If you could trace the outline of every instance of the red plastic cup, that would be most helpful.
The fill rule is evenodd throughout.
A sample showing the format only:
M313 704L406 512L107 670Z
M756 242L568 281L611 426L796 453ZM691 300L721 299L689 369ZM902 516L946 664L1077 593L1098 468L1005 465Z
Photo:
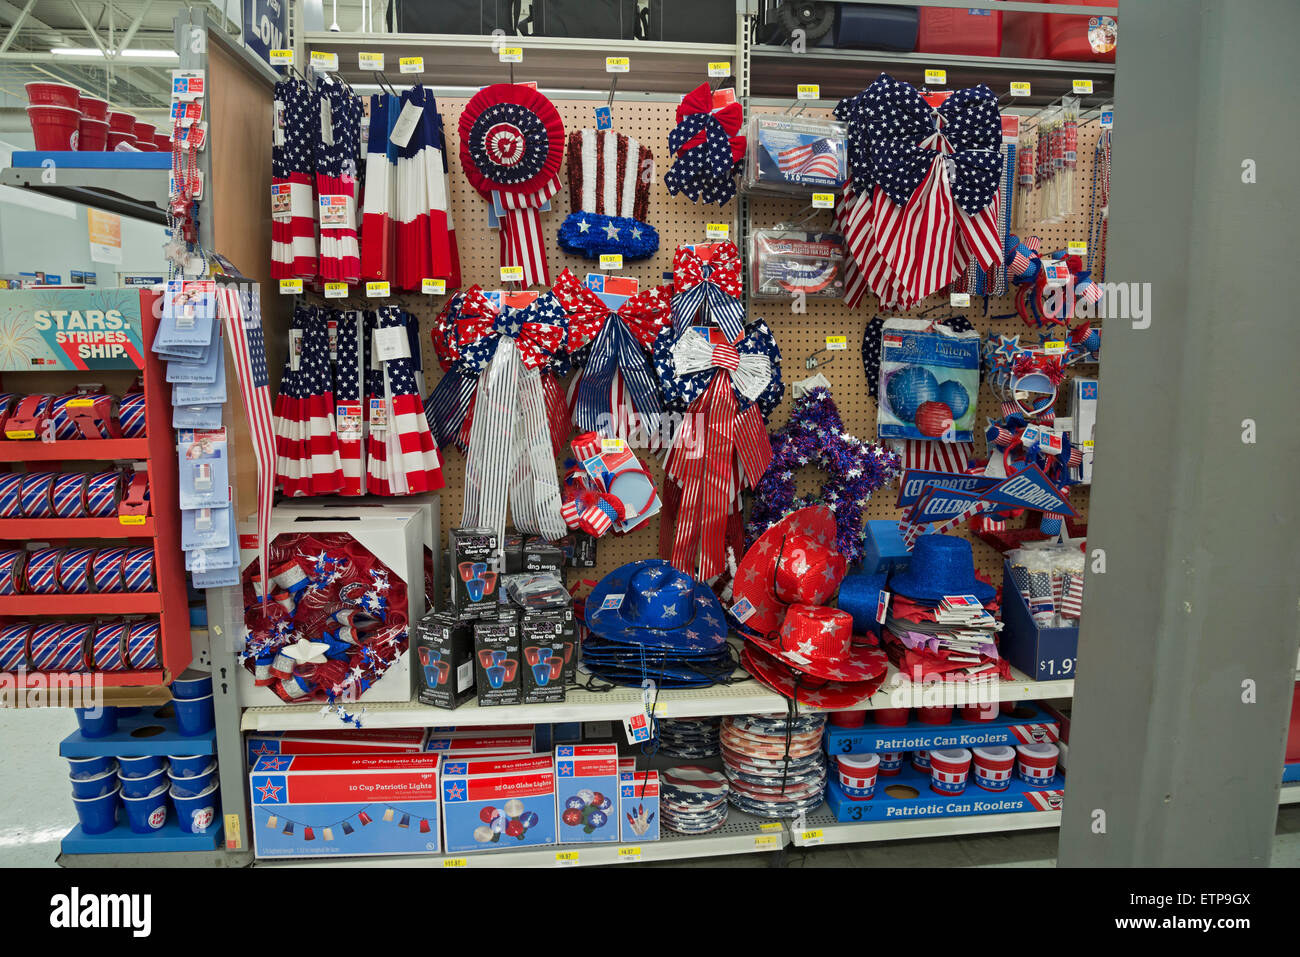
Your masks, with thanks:
M134 134L111 130L111 126L107 136L107 150L112 151L117 149L119 144L126 143L134 147L136 146L136 140Z
M1038 742L1017 746L1017 774L1025 782L1034 786L1048 786L1054 779L1060 752L1058 746L1049 742Z
M147 139L136 139L135 146L139 151L146 152L153 152L157 151L154 143L151 137Z
M171 137L163 133L155 133L153 138L156 147L158 151L172 153L173 145Z
M25 84L29 106L59 106L81 111L80 100L80 94L76 87L66 84L51 82L36 81Z
M91 119L107 122L108 118L108 102L100 98L81 94L79 102L79 107L84 116Z
M79 130L81 114L78 109L55 105L40 105L26 107L35 140L35 149L41 151L74 151L78 148Z
M110 126L110 131L117 132L124 132L134 135L135 117L131 114L119 111L110 111L107 116Z
M961 711L962 720L977 722L993 721L999 716L1000 710L996 702L987 704L981 704L962 706Z
M918 707L918 720L922 723L929 725L947 725L952 721L953 710L952 706L941 706L937 707Z
M910 716L910 708L895 708L891 709L876 709L871 712L876 724L895 727L906 725Z
M865 709L862 710L838 711L830 713L829 720L831 724L840 727L852 728L863 726L865 723L867 713Z
M975 783L980 788L989 791L998 791L1005 790L1009 787L1017 753L1011 748L1004 745L973 749L973 766Z
M143 142L147 141L152 144L153 138L156 131L156 125L137 120L134 124L133 130L138 141Z
M83 116L79 125L78 151L105 151L109 129L107 121L95 119Z
M955 795L964 792L972 761L972 752L963 748L933 750L929 752L931 771L931 790L944 795Z

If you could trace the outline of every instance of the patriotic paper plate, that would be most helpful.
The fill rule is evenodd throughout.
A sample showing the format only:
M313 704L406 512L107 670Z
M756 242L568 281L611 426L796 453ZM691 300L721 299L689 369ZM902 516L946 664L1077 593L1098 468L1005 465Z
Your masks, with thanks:
M824 799L820 793L816 796L802 801L788 803L755 801L735 795L729 795L728 801L733 807L755 816L774 818L793 817L814 810L822 804Z
M803 714L790 719L783 715L745 715L729 716L723 719L723 724L745 731L771 735L784 734L788 725L795 733L820 729L825 725L825 716L820 714Z

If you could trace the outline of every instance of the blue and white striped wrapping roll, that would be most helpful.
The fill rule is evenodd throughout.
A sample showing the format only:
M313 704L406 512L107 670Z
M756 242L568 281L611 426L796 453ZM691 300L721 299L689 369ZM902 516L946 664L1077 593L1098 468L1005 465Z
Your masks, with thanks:
M89 517L110 517L116 513L122 484L122 477L120 472L105 472L91 475L87 477L85 489L85 514Z
M22 513L21 500L21 488L26 475L22 473L6 473L0 475L0 518L20 517Z
M124 590L123 577L123 563L128 548L119 546L98 549L92 559L92 582L94 592L104 594L120 593Z
M126 656L128 667L134 671L159 667L158 644L160 629L158 618L137 620L129 625L126 640Z
M93 624L89 622L74 622L64 624L59 636L56 653L55 671L66 672L82 672L88 670L87 651Z
M119 412L121 428L124 438L147 438L147 429L145 417L145 399L143 393L131 393L122 397Z
M27 623L15 623L0 628L0 672L14 671L28 668L28 640L31 630L31 625Z
M58 572L59 584L62 592L68 594L85 594L90 591L91 561L95 549L75 545L65 550L60 560Z
M85 514L85 495L86 475L82 473L66 473L58 476L54 482L52 492L53 515L60 518L79 518Z
M81 432L75 420L68 414L67 405L70 400L81 398L77 393L55 396L50 404L49 413L54 425L54 435L57 440L69 440L82 438Z
M62 622L43 622L33 626L29 643L31 668L38 671L56 671L56 662L58 658L60 638L63 626Z
M18 549L7 549L0 552L0 595L16 595L20 593L22 580L21 575L26 552Z
M90 662L92 668L101 671L115 671L126 670L125 641L127 633L127 625L122 618L96 622L91 643Z
M24 577L26 594L57 594L59 589L57 573L59 561L64 549L55 547L40 549L31 553L27 560Z
M55 473L43 472L45 473L31 473L25 476L22 483L21 502L22 514L29 518L49 517L52 513L52 491L54 482L57 477Z
M122 563L123 588L127 592L146 592L154 590L154 554L151 546L143 546L128 549Z

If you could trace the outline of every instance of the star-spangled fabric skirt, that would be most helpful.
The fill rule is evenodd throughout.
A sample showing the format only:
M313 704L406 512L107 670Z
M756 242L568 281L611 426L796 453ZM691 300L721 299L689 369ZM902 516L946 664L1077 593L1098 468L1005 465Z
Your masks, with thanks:
M403 108L409 103L421 108L420 118L406 145L398 148L396 163L396 194L394 210L396 245L396 282L401 289L419 289L424 278L444 278L449 288L460 285L460 266L449 202L447 169L442 120L432 93L418 85L402 93L401 102Z
M306 327L314 313L312 307L300 306L295 309L289 335L289 345L273 410L276 456L276 487L291 496L307 494L308 478L302 470L304 434L304 416L298 357L299 353L295 345L305 333Z
M336 358L334 369L335 424L338 436L340 461L343 478L340 494L350 496L363 495L364 454L363 431L363 382L362 351L360 341L362 318L359 310L336 310L331 312L331 321L336 322Z

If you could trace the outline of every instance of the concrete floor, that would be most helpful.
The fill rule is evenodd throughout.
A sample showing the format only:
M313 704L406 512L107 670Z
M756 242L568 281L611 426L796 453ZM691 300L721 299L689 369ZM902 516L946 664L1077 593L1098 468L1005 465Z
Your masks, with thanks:
M67 765L58 755L58 742L76 727L75 717L69 709L5 710L0 710L0 741L6 772L0 776L0 867L54 866L61 838L76 822L67 779ZM643 867L769 867L782 864L791 867L1053 867L1057 841L1056 830L1049 830L805 849L789 848L783 855L751 854L678 862L647 862ZM1281 808L1272 858L1273 867L1300 867L1300 804Z

